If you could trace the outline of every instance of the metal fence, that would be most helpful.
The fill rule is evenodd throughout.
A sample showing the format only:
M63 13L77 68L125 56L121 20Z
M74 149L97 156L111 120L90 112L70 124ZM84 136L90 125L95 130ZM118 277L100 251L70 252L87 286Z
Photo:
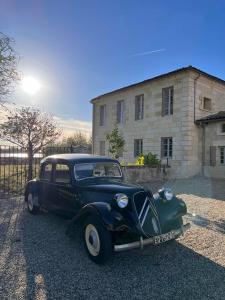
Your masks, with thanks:
M25 184L27 180L28 174L28 158L27 154L25 150L19 147L9 146L0 145L0 194L16 195L20 195L23 193ZM46 147L40 152L34 155L33 162L32 161L33 167L33 178L37 177L39 173L39 168L41 159L46 156L59 153L76 153L77 148L72 146L68 147Z

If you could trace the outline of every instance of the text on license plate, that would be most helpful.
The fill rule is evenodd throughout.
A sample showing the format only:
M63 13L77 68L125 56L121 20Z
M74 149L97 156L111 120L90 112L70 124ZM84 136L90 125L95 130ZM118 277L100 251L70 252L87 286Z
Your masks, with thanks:
M159 244L170 240L175 238L175 236L173 232L171 232L157 236L154 237L154 244Z

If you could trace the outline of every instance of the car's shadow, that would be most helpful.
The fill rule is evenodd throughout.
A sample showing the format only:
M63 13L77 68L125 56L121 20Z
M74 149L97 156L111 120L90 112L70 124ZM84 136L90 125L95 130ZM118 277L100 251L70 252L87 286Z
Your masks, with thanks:
M178 242L163 244L156 247L151 246L142 251L138 250L115 254L112 259L105 265L99 266L90 261L85 252L79 232L79 228L74 232L73 239L65 234L67 222L57 216L46 214L41 214L33 217L24 211L21 215L22 223L22 244L26 267L26 277L27 283L26 298L35 300L38 296L44 299L123 299L127 298L136 299L224 299L225 268L188 248Z
M185 217L186 220L194 224L195 225L200 227L204 227L210 230L224 234L225 234L225 219L213 220L211 220L205 217L199 215L188 213L187 213Z

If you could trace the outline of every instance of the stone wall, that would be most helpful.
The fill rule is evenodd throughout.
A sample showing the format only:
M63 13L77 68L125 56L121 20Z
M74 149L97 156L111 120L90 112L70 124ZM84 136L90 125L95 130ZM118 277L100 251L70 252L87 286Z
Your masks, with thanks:
M203 132L201 127L196 125L194 122L196 120L205 116L225 110L225 85L201 75L200 78L196 72L190 72L189 79L189 118L188 116L189 124L189 131L184 135L189 136L190 145L189 148L189 160L187 163L187 170L189 174L197 175L200 174L204 175L202 164L202 144ZM202 109L202 101L204 97L212 99L212 108L210 111ZM217 136L216 132L212 133L209 129L206 133L206 139L208 136L208 145L212 144L214 139L217 140ZM195 111L195 119L194 121L194 82L196 78L196 88ZM209 177L211 171L212 177L216 177L213 174L215 172L215 168L213 169L207 166L207 173Z
M134 156L134 139L143 139L143 150L144 154L151 153L156 154L159 159L161 155L161 137L173 137L173 159L169 161L174 171L174 176L180 176L180 172L186 169L181 167L189 154L187 147L190 144L189 137L186 138L185 134L189 128L187 122L187 113L189 110L188 101L189 81L186 73L178 73L178 74L137 86L108 95L101 97L94 103L93 114L93 143L94 147L93 152L99 155L99 142L106 140L106 134L112 130L116 124L116 109L117 101L121 100L125 101L125 123L117 125L125 140L125 150L123 156L120 160L126 163L134 163L136 159ZM162 103L162 89L170 86L174 86L174 111L173 115L161 117ZM144 94L144 119L135 121L135 95ZM99 126L99 114L101 105L106 105L106 124L103 126ZM106 151L109 148L106 141ZM166 161L161 162L166 164Z
M221 164L220 161L220 147L225 147L225 133L221 133L222 124L224 124L225 122L223 121L218 121L220 122L216 122L208 123L205 127L205 158L204 175L207 177L221 178L225 178L225 164ZM215 148L216 160L214 164L215 165L210 165L210 146L214 146Z
M106 133L107 134L116 126L116 111L117 101L121 100L125 100L125 122L117 125L125 140L125 151L120 161L127 163L133 163L136 159L134 156L134 139L143 139L143 154L151 152L160 158L161 154L161 137L173 137L173 158L169 162L170 168L168 176L172 178L185 178L202 174L202 128L195 124L194 111L194 93L196 99L195 107L196 115L196 119L211 114L220 110L225 110L225 86L217 82L202 75L199 77L197 72L182 72L148 82L123 90L119 90L111 94L103 96L94 101L93 108L93 152L99 155L99 141L106 141ZM162 101L162 88L174 86L174 110L173 115L161 117ZM135 95L144 94L144 119L135 121ZM99 126L99 111L100 105L106 105L106 124L103 126ZM203 97L212 98L212 111L203 111L201 104ZM195 80L196 78L196 94L194 92ZM107 154L108 144L106 143L106 156ZM167 162L162 161L163 164Z
M123 167L123 173L126 181L132 183L144 183L149 182L152 180L162 180L162 181L167 179L168 171L168 167L161 166L157 167L141 166L125 166L127 167Z

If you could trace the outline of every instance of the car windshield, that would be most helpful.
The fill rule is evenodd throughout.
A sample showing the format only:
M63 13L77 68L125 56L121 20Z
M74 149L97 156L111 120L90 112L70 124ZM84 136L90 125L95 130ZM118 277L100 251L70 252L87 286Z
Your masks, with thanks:
M96 163L90 163L76 164L75 167L75 178L79 180L81 179L99 177L114 177L119 178L117 177L122 177L122 173L119 164L111 162L98 162Z

